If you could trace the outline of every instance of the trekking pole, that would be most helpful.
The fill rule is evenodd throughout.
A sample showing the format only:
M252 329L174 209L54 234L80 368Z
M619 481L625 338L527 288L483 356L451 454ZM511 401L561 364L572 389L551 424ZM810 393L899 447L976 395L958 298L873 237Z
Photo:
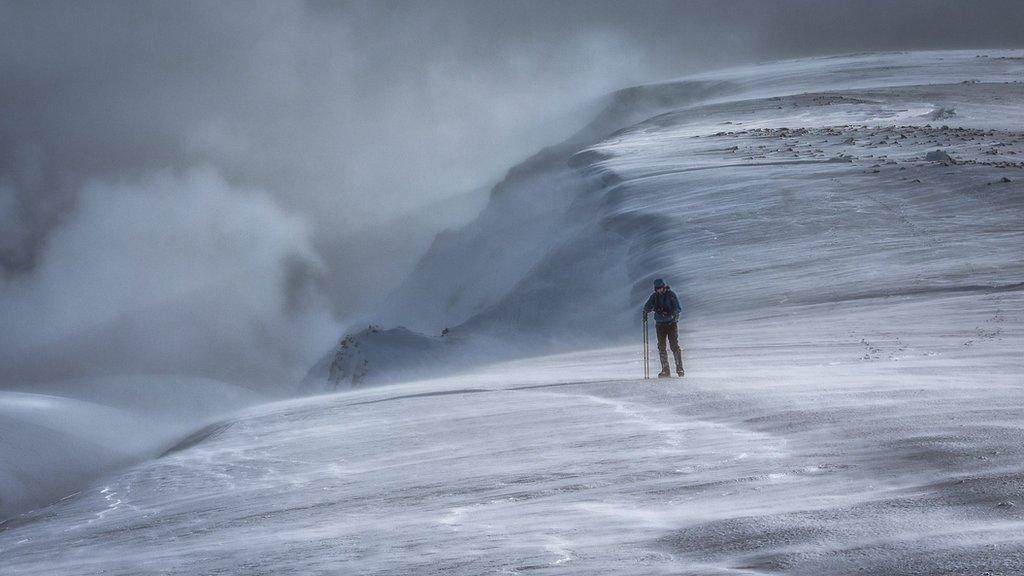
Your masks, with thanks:
M644 379L649 379L649 350L648 321L646 317L643 320L643 342L644 364Z

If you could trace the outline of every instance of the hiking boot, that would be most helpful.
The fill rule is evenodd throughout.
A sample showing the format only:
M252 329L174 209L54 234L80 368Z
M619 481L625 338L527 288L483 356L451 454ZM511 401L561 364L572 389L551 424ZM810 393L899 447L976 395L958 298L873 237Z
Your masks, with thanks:
M681 350L677 349L678 350L673 350L674 359L677 373L679 377L683 377L684 373Z
M671 371L667 351L663 350L659 350L659 356L661 371L658 376L660 378L667 377L671 377Z

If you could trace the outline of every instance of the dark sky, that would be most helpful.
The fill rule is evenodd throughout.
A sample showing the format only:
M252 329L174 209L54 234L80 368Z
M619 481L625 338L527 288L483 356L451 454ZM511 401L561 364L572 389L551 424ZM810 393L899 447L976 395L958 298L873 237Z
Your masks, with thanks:
M236 316L285 302L290 307L260 330L274 332L292 321L304 277L332 267L345 252L371 253L373 247L345 244L353 231L370 228L435 200L486 185L535 149L563 138L582 122L580 107L617 88L726 65L824 53L896 49L1024 46L1024 1L824 1L604 2L596 1L408 2L246 1L148 2L0 1L0 272L4 279L0 313L20 315L26 333L12 337L44 349L70 334L110 325L119 308L146 310L176 299L202 300L209 286L225 286L225 262L246 270L246 280L284 286L257 298ZM118 305L99 313L81 313L110 294L109 282L123 288ZM238 318L229 311L217 320L229 334ZM245 328L238 349L252 346L253 335ZM189 276L183 286L153 279ZM204 264L180 256L203 251ZM0 383L10 370L0 364ZM275 347L280 335L265 338Z

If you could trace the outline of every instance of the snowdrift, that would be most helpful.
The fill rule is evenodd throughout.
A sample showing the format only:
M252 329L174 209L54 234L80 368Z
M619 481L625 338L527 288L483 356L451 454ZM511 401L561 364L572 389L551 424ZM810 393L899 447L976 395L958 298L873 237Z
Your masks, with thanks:
M201 378L147 376L95 378L35 385L24 391L0 391L0 493L0 520L50 503L75 491L90 481L115 468L157 455L190 431L227 412L259 401L259 396L224 383Z

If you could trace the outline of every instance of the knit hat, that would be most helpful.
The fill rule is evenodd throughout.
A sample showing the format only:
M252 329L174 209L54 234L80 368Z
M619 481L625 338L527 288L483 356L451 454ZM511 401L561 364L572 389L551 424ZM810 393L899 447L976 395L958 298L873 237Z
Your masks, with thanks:
M654 281L654 288L656 289L667 286L663 279L659 278Z

